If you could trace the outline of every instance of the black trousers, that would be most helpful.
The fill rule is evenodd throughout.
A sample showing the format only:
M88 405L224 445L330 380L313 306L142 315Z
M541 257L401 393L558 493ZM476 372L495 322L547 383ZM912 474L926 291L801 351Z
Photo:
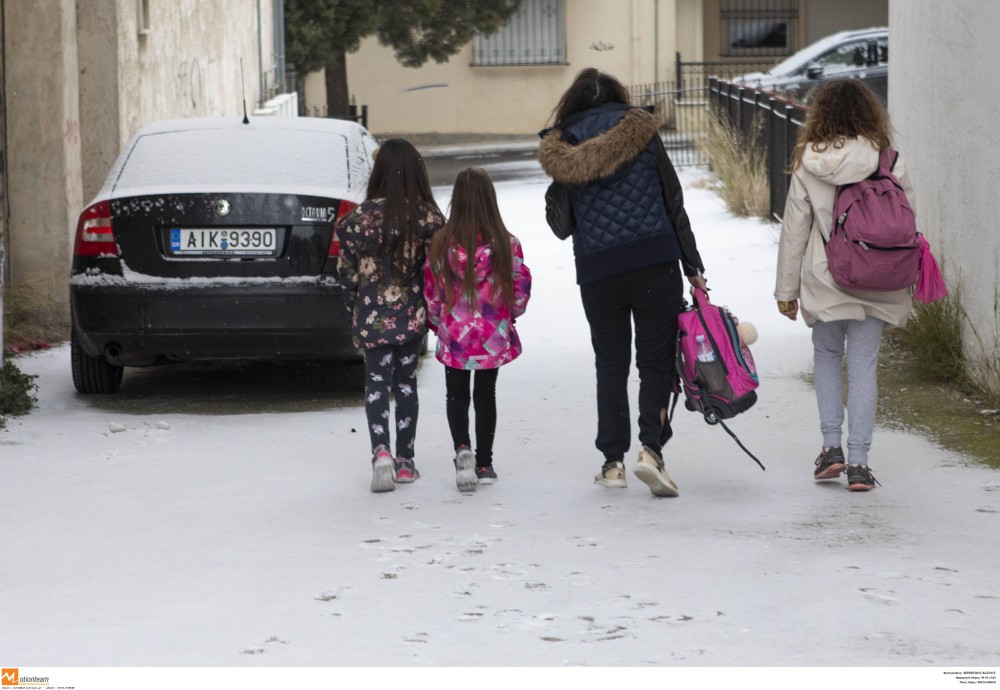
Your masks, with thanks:
M475 451L477 466L491 466L493 458L493 445L497 420L496 395L496 384L499 368L475 370L474 381L474 389L470 397L470 385L473 372L445 366L446 383L446 412L455 450L464 445L472 449L469 428L469 409L471 401L475 411L476 446Z
M608 461L623 459L630 446L630 422L628 390L628 378L631 368L632 338L634 321L636 364L639 374L639 441L659 451L672 435L670 424L661 413L667 409L674 379L677 317L683 303L683 278L678 261L633 270L580 286L583 307L590 326L597 378L598 431L595 444Z

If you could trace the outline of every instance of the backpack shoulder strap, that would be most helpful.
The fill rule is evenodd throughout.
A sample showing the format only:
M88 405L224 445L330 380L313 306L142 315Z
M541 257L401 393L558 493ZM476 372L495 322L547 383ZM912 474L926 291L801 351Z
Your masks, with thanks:
M888 146L880 152L879 164L879 168L878 172L881 174L891 173L898 159L899 155L891 146Z

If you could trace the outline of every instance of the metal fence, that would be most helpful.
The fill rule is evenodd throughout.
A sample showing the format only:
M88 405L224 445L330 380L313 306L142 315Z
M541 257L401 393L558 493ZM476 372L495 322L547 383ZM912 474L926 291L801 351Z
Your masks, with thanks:
M743 139L745 145L759 145L766 148L767 175L770 193L770 214L779 221L783 215L790 177L787 171L793 155L799 131L805 120L808 108L799 104L787 101L771 94L758 91L713 78L709 83L710 110L713 117L723 118Z
M709 87L711 78L730 78L738 75L768 69L775 61L755 62L683 62L677 52L675 63L675 80L631 85L629 89L630 100L634 105L651 106L661 122L661 135L675 166L707 166L709 162L700 145L708 121Z

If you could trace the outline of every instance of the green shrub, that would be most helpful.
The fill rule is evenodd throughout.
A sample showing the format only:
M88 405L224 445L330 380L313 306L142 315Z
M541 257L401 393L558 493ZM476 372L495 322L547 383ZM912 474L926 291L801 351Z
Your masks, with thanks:
M34 381L38 376L25 374L8 358L0 369L0 428L4 428L6 424L6 415L12 415L17 416L27 414L33 407L36 401L34 396L37 386Z
M966 314L960 303L960 297L957 293L931 304L916 303L906 327L894 333L894 337L912 357L911 363L915 373L925 380L936 383L948 383L966 387L970 383L967 371L967 365L962 346L962 324Z

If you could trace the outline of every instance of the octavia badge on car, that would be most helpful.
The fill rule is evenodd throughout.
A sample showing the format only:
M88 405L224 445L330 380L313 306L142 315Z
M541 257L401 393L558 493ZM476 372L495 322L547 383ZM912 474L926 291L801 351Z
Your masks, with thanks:
M231 205L229 201L224 199L219 199L214 202L214 209L215 213L219 216L225 216L229 214L231 210Z

